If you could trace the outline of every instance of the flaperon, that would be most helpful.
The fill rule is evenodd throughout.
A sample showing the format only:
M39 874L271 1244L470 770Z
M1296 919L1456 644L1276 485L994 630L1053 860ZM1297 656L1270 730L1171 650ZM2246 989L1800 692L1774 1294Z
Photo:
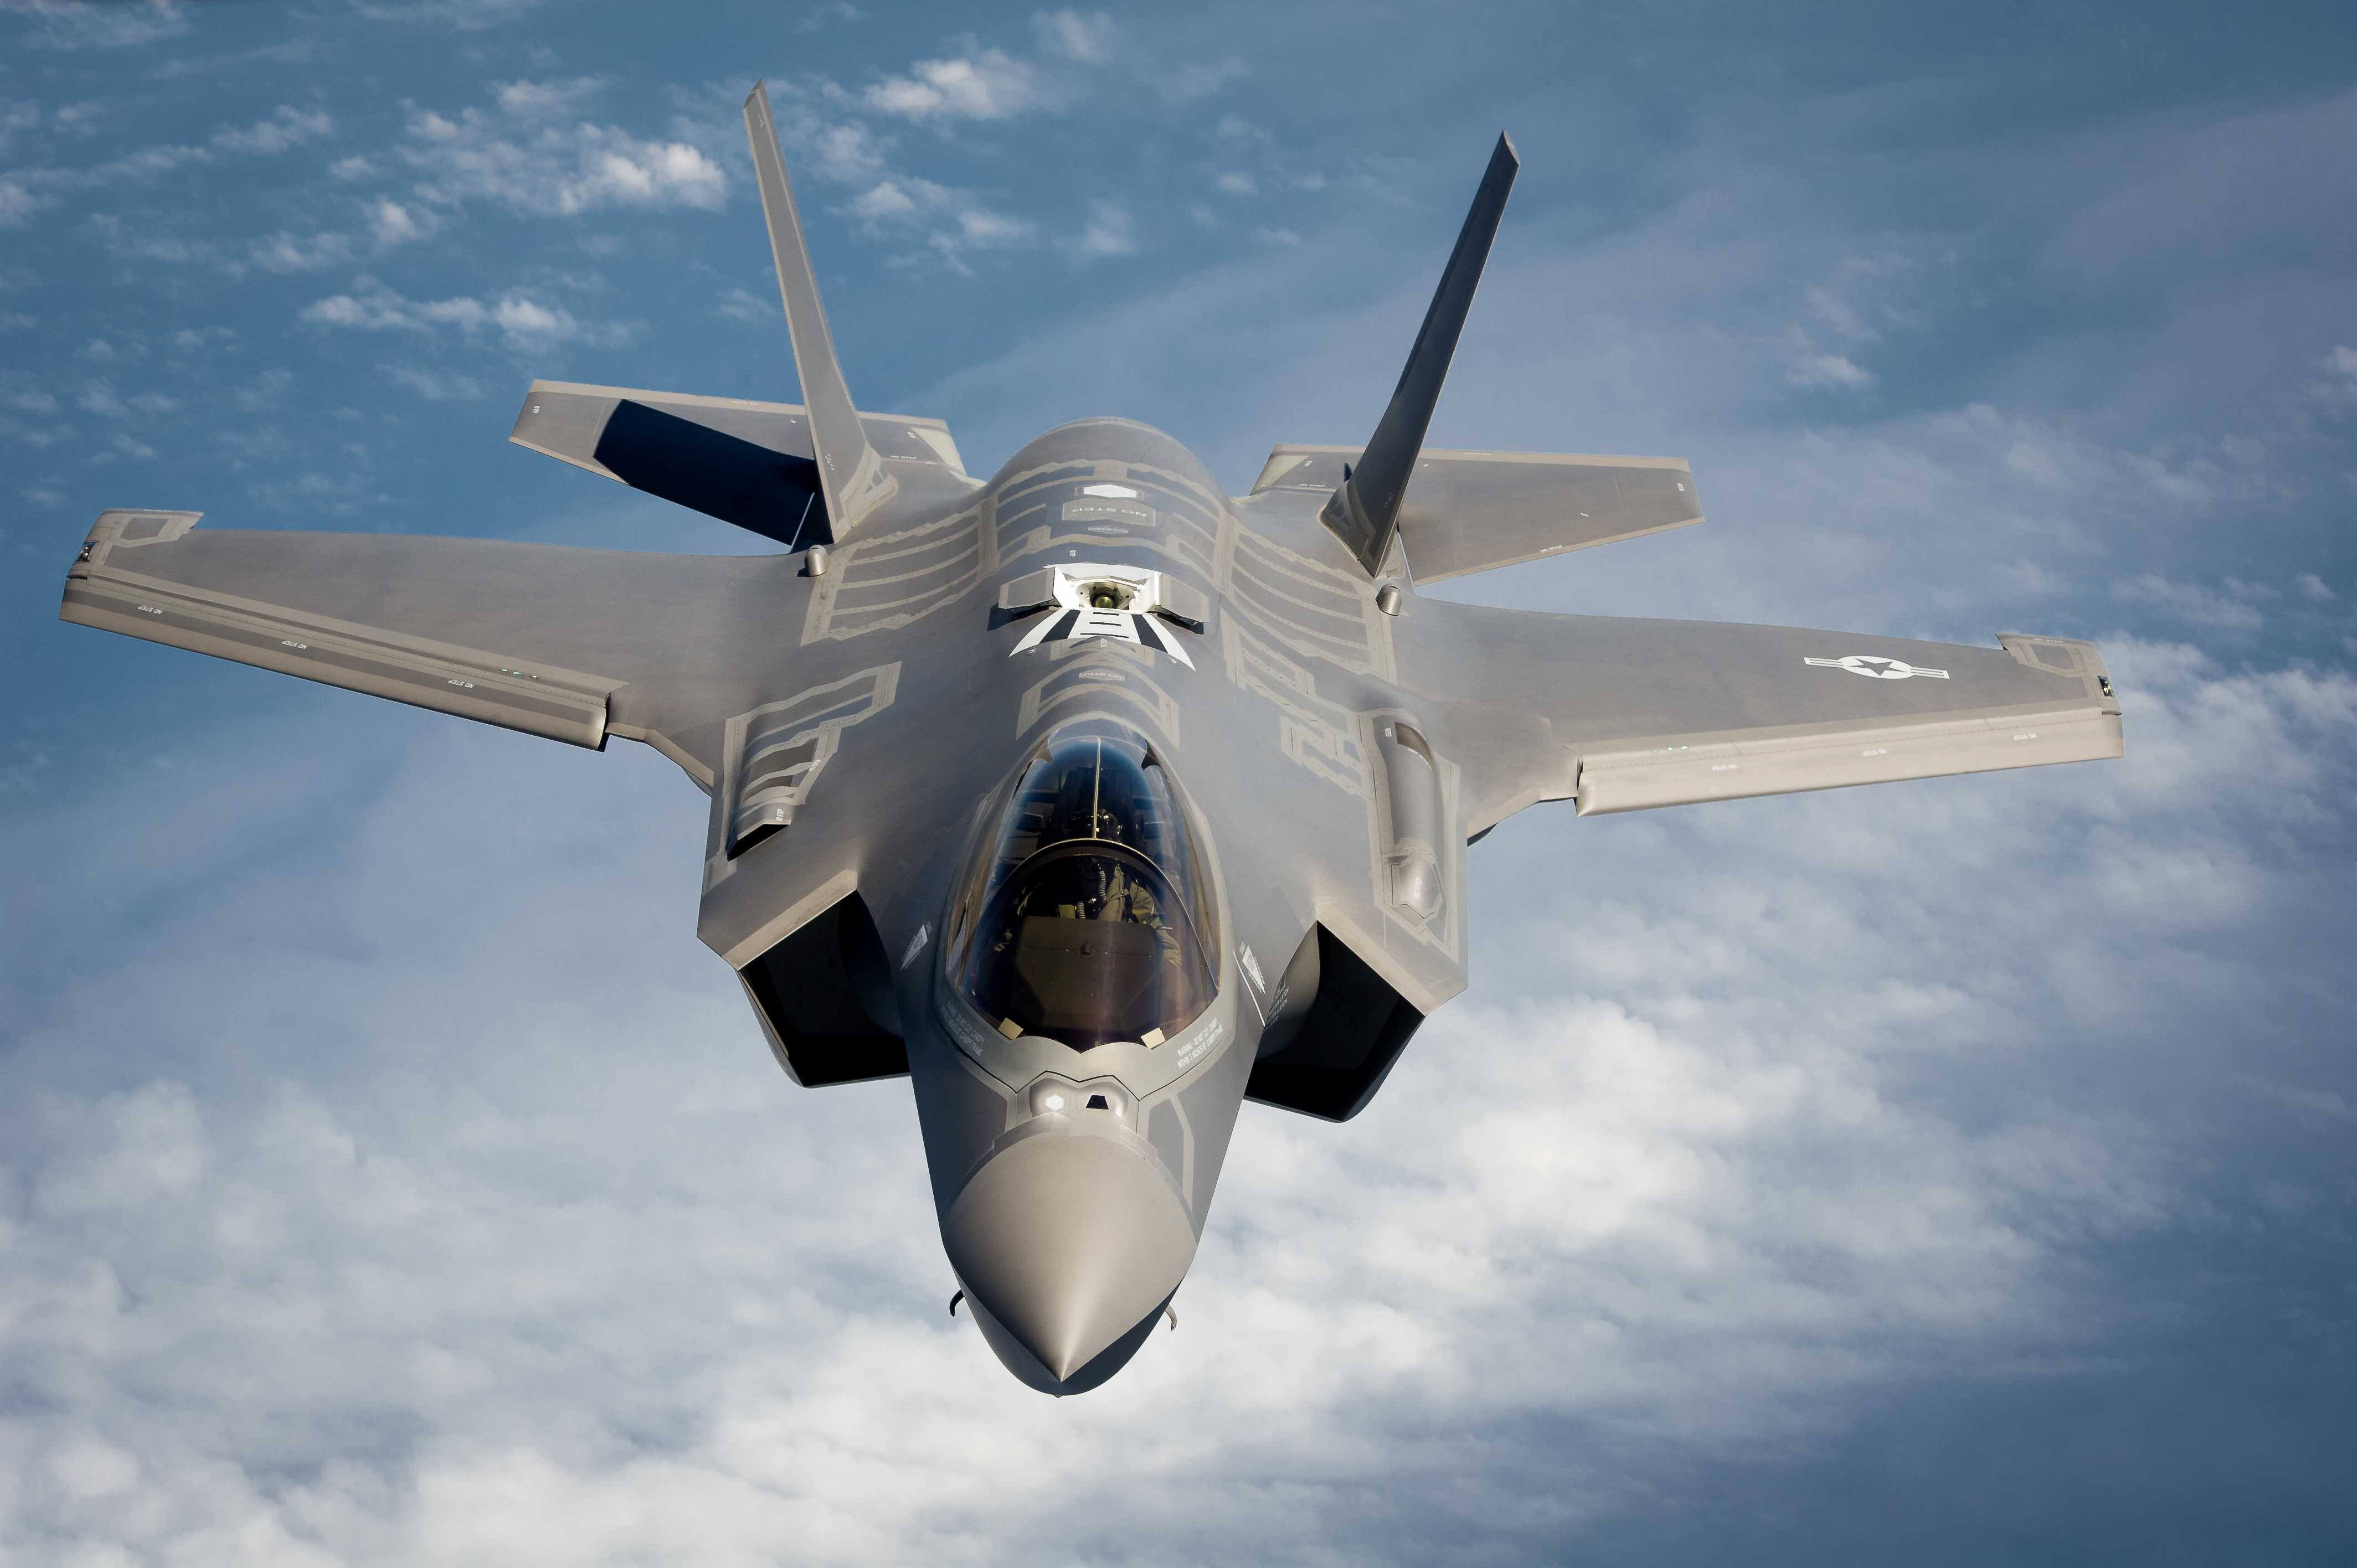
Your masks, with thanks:
M651 555L456 539L198 530L194 512L119 510L102 515L68 575L63 618L598 749L616 735L656 746L711 796L698 934L739 976L781 1067L806 1087L909 1077L955 1283L995 1352L1032 1388L1076 1393L1118 1371L1162 1319L1190 1264L1243 1098L1341 1122L1366 1106L1423 1019L1467 983L1466 847L1526 805L1566 799L1583 814L2122 755L2120 707L2089 643L2007 633L1992 650L1802 629L1509 612L1422 598L1415 585L1700 521L1689 468L1679 460L1426 450L1423 439L1518 165L1501 136L1391 403L1365 448L1276 446L1249 496L1232 498L1177 440L1118 418L1071 423L1034 439L987 481L969 478L942 422L858 412L836 362L764 91L745 106L804 403L801 406L542 381L528 392L513 441L765 535L783 551L736 558Z

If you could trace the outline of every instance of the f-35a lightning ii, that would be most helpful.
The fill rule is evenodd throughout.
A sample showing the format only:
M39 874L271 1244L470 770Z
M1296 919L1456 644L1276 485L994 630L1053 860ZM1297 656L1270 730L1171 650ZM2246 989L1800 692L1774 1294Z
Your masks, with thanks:
M1418 585L1701 521L1684 461L1426 449L1426 427L1519 164L1501 136L1390 403L1364 448L1277 445L1249 495L1232 499L1176 439L1120 418L1082 419L1034 439L985 482L968 476L941 421L858 412L837 364L764 91L745 110L803 405L535 381L511 440L775 540L782 553L691 558L456 539L196 530L196 512L108 510L70 569L62 618L597 749L617 736L657 747L711 797L698 933L739 978L779 1064L801 1086L910 1079L948 1261L990 1348L1028 1386L1060 1395L1094 1388L1127 1362L1163 1316L1190 1264L1243 1099L1343 1122L1365 1108L1424 1019L1467 984L1466 847L1527 805L1571 800L1580 815L2123 755L2121 711L2098 653L2086 641L2004 633L1994 650L1803 629L1511 612L1424 598Z

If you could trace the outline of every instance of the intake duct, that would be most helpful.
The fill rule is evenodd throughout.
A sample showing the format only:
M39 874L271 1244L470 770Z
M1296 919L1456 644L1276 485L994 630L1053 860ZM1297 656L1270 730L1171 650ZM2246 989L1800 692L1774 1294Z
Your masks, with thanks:
M1352 950L1322 925L1314 925L1286 971L1245 1092L1248 1098L1332 1122L1349 1121L1369 1103L1426 1015L1414 1007Z
M813 1087L907 1075L909 1068L889 963L872 918L856 891L792 932L738 972L780 1064L800 1086Z

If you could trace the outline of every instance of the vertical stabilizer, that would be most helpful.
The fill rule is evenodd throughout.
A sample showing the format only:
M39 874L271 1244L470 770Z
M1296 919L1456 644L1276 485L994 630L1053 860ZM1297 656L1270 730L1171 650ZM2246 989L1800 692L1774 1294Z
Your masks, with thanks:
M1360 460L1320 513L1321 521L1347 545L1371 576L1379 574L1397 529L1400 507L1520 163L1509 138L1501 134L1392 400Z
M744 105L744 113L822 487L834 540L848 536L875 506L896 491L897 485L866 438L836 359L764 85L758 83Z

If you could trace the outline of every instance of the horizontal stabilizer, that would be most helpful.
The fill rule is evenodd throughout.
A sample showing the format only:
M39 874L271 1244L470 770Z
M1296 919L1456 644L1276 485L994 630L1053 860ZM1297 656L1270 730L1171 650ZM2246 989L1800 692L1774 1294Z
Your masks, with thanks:
M1690 471L1683 459L1426 450L1419 455L1397 518L1409 567L1417 584L1432 583L1703 521ZM1254 489L1329 493L1340 483L1342 470L1360 462L1358 447L1286 445L1275 447Z
M534 381L511 435L511 441L777 541L791 550L835 542L823 496L806 410L801 406L614 387ZM866 442L887 465L924 464L963 476L962 462L945 424L939 420L861 413Z

